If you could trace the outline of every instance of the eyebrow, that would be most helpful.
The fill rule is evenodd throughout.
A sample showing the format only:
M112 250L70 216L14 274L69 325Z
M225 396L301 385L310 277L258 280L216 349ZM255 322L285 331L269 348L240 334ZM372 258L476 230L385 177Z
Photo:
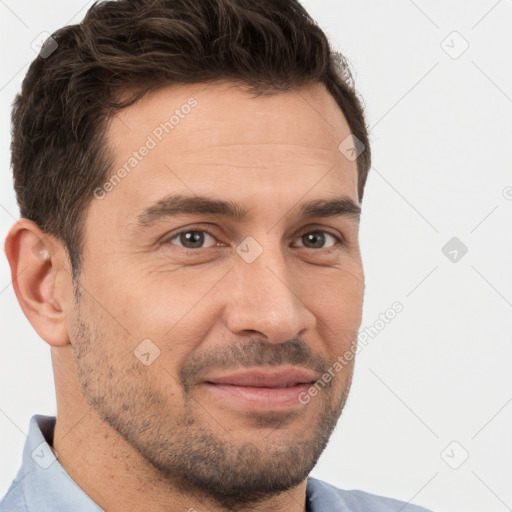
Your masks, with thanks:
M248 210L238 203L233 201L217 199L203 196L168 195L142 211L137 215L136 228L148 228L162 219L185 215L213 214L241 221L249 221L252 217ZM336 198L314 200L300 205L298 220L313 217L329 217L346 216L358 222L360 218L361 210L360 206L347 196L334 197Z

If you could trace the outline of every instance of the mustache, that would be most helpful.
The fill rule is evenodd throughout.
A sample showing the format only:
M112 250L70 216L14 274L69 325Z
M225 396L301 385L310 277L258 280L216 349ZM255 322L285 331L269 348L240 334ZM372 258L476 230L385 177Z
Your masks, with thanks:
M264 366L278 366L287 364L313 370L320 374L325 373L330 365L329 361L319 354L314 354L308 344L301 339L297 338L278 344L265 342L258 338L250 340L246 340L234 342L219 349L215 349L207 352L190 356L185 362L179 373L179 379L186 394L199 381L201 381L201 376L216 370L238 369L242 367L249 368Z

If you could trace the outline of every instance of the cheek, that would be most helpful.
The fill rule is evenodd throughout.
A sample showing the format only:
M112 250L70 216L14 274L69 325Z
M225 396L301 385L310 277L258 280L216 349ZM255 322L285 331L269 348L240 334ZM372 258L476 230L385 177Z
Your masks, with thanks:
M221 268L198 268L184 268L173 270L140 270L133 273L134 279L122 281L131 282L128 289L124 283L119 290L119 294L123 301L121 315L142 334L147 329L163 332L178 330L183 322L187 323L188 317L197 317L197 312L208 305L207 295L222 278L227 269Z
M208 295L225 273L226 269L204 268L200 271L198 266L198 270L186 269L165 272L139 269L120 279L121 284L117 287L118 303L117 318L130 333L130 345L131 351L145 340L151 340L142 347L148 346L158 354L154 367L162 371L166 370L174 378L186 359L207 337L219 314L219 310L210 301ZM164 378L171 378L167 373ZM147 352L145 347L142 352Z
M306 287L307 293L304 297L304 301L317 317L317 327L320 337L325 340L331 359L335 360L339 355L344 353L357 339L358 331L362 321L363 303L365 284L361 266L355 264L350 266L345 266L341 269L333 269L322 276L318 276L317 280L309 282Z
M344 312L348 314L347 319L348 321L359 313L362 307L365 285L365 279L361 263L351 259L330 268L311 268L307 274L297 276L297 280L302 283L302 288L304 291L305 297L317 304L321 304L327 309L335 308L337 312Z

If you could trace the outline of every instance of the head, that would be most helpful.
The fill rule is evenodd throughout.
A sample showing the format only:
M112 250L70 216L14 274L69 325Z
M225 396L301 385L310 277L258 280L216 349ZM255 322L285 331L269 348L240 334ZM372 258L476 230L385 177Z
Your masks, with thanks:
M80 24L63 28L52 34L51 49L32 63L13 107L12 166L21 218L8 235L6 247L18 299L31 324L52 348L58 371L75 379L88 405L166 478L193 485L229 506L259 500L297 485L309 474L324 449L345 404L353 375L353 357L338 370L339 358L356 346L364 293L364 277L358 239L360 207L371 157L364 114L345 59L332 50L325 36L296 0L251 2L243 0L117 1L96 3ZM214 381L223 375L251 369L304 369L310 377L308 388L321 379L314 397L300 400L278 408L234 397Z

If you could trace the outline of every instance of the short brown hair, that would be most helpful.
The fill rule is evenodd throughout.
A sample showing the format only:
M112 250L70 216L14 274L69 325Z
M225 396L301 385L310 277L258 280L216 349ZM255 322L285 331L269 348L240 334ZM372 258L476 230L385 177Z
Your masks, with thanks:
M119 0L97 2L90 8L82 22L59 29L49 39L29 69L13 105L11 150L15 189L21 216L33 220L43 231L61 239L68 251L74 279L79 276L83 243L82 233L88 207L93 197L93 192L112 172L112 157L104 141L107 120L115 112L133 103L149 92L168 85L221 81L240 82L253 94L272 94L316 82L323 82L345 115L351 131L367 148L358 157L358 194L361 201L371 159L368 135L363 110L345 57L332 50L326 36L297 0Z

